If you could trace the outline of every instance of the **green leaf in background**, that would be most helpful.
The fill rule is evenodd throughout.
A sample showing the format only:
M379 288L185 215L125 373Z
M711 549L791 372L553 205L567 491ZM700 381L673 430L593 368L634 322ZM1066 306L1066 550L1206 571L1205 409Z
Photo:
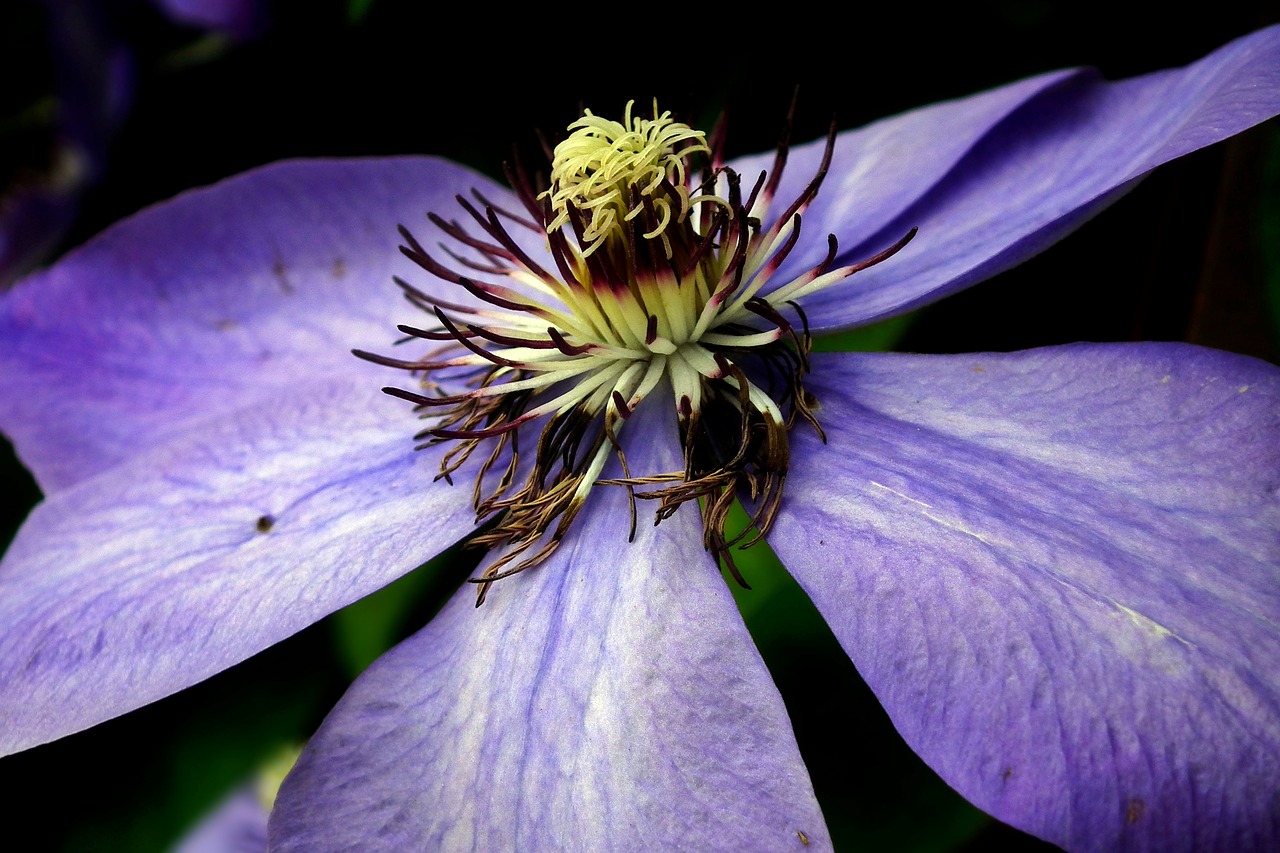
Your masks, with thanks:
M358 24L362 23L373 5L374 0L348 0L347 7L347 21L351 24Z
M893 317L883 321L832 335L815 337L813 341L813 350L819 352L864 351L870 352L891 350L898 344L914 322L916 314L911 313ZM852 280L856 285L856 277Z
M453 592L463 576L475 566L477 552L467 550L459 543L392 583L335 613L330 618L338 660L349 677L353 680L384 652L423 626Z

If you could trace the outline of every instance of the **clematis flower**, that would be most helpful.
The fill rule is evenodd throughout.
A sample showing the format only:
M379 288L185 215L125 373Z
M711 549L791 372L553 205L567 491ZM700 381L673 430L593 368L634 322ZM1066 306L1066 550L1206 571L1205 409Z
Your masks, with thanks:
M96 724L202 680L391 581L469 534L493 548L478 577L421 631L371 665L326 719L281 789L270 824L271 849L829 849L829 838L782 704L711 556L729 546L721 509L740 494L909 743L958 792L998 818L1070 849L1273 848L1280 820L1280 370L1250 358L1178 344L1082 344L1016 353L938 356L808 353L808 337L899 314L996 274L1062 237L1159 165L1280 113L1280 27L1242 38L1189 67L1109 84L1087 71L1055 72L790 149L719 164L714 141L661 115L614 124L588 115L566 142L545 192L515 171L512 190L446 161L423 158L277 164L186 195L125 220L0 301L0 422L46 494L0 562L0 747L11 753Z

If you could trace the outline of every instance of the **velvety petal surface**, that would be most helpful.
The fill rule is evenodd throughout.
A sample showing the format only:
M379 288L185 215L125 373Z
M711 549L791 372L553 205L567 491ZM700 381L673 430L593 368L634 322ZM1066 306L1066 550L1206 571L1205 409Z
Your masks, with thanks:
M47 498L37 506L0 562L0 755L71 733L163 697L234 664L419 565L467 533L473 524L470 482L453 487L434 481L440 449L414 453L411 435L420 424L410 411L361 381L303 382L273 401L213 421Z
M1094 74L1048 75L963 100L914 111L841 136L830 174L817 201L804 216L802 241L774 279L779 284L824 257L828 232L840 239L840 264L875 254L918 226L917 237L894 258L802 301L813 330L826 331L861 324L902 312L988 278L1038 253L1111 203L1135 181L1156 166L1230 136L1280 113L1280 27L1273 27L1232 42L1191 66L1115 82L1103 81ZM792 151L779 199L789 200L812 174L822 154L821 141Z
M280 790L271 824L272 851L354 850L732 850L829 850L830 843L781 700L715 565L701 547L701 525L694 507L686 506L656 528L651 525L653 505L641 502L636 542L626 543L628 515L624 491L598 485L562 547L542 566L497 583L480 609L468 584L424 630L381 658L356 682L316 734ZM679 468L674 423L663 400L643 406L622 436L633 472Z
M1280 455L1280 369L1254 359L1179 344L1081 345L1016 353L938 356L852 354L815 356L813 383L829 445L797 428L786 500L769 541L814 601L910 745L965 797L995 816L1072 850L1275 849L1280 840Z
M450 301L468 302L458 288L438 283L398 253L397 223L404 223L429 247L440 234L425 218L430 209L456 216L455 195L479 187L498 204L510 199L504 189L462 167L441 160L404 158L369 161L297 161L272 165L181 196L124 220L0 299L0 424L47 494L105 470L164 439L246 406L289 395L298 383L312 378L363 377L372 389L390 382L388 370L353 358L351 348L386 352L398 335L395 323L421 323L426 315L406 303L391 277L398 274L425 290L447 288Z

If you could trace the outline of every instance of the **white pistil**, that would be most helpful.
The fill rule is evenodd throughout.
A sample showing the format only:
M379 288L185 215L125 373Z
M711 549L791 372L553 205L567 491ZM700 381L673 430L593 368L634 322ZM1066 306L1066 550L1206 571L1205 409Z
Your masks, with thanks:
M587 469L584 473L574 493L574 500L580 502L585 500L587 495L599 478L607 459L612 455L613 449L609 443L605 443L595 453ZM617 429L621 429L620 423ZM614 437L618 437L616 431Z
M761 347L776 342L783 336L784 332L776 328L768 331L751 334L725 334L713 332L705 334L699 339L700 343L706 345L745 348Z
M693 411L698 411L701 406L702 393L701 388L701 374L686 360L684 350L678 350L668 358L667 365L674 396L678 411L681 407L682 402L687 400Z
M661 380L666 371L667 356L660 354L656 354L648 360L645 374L637 387L626 401L628 408L633 410L641 401L651 393Z
M518 391L533 390L549 387L557 383L578 377L585 373L597 373L617 363L606 362L602 364L589 358L574 361L571 367L548 371L532 377L521 379L512 379L501 383L480 387L470 392L470 396L477 397L499 396Z
M669 355L675 352L678 348L676 344L667 338L663 337L658 337L646 347L652 355Z

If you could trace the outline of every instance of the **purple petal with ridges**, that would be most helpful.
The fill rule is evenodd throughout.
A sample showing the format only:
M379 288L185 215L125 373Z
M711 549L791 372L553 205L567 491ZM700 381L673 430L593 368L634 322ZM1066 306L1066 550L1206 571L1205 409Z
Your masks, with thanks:
M1280 369L1253 359L1179 344L1081 345L1024 352L946 357L878 354L815 356L813 386L830 442L825 448L808 430L795 431L787 497L769 541L813 600L910 745L962 794L992 815L1073 850L1276 849L1280 835L1280 558Z
M356 382L298 384L291 393L224 417L53 496L35 509L0 562L0 752L6 754L74 732L161 698L244 659L421 564L465 534L473 523L470 486L433 483L440 449L414 453L411 435L420 422L403 406Z
M391 279L393 273L453 301L472 302L455 287L439 282L399 255L396 223L404 223L430 248L440 232L425 219L427 210L455 211L454 195L477 185L498 202L508 199L507 191L469 170L446 161L404 158L369 161L296 161L269 166L178 197L121 222L0 299L0 424L47 494L102 471L157 443L274 391L282 398L307 377L362 376L374 389L396 377L351 355L352 348L387 352L400 322L421 323L425 315L406 303Z
M846 254L868 241L936 185L977 142L1002 120L1036 96L1087 72L1079 69L1055 71L962 98L936 103L871 123L865 127L839 133L829 170L817 197L803 215L801 234L790 261L781 268L777 283L824 258L828 249L827 235L834 232ZM825 138L791 148L768 222L783 212L813 179L825 151ZM762 171L771 171L775 154L771 151L735 159L729 163L750 186Z
M467 585L423 631L382 657L354 684L317 733L280 791L271 825L272 850L733 850L804 851L830 849L830 843L783 705L712 560L703 552L696 508L688 505L654 529L651 504L641 502L637 540L628 545L626 495L616 487L598 486L559 551L539 567L497 583L479 610ZM641 408L622 436L633 473L680 468L675 440L654 438L649 425L675 433L667 399Z
M893 209L881 203L873 167L860 172L854 163L829 179L839 190L839 200L806 216L803 227L811 240L833 231L841 240L840 263L867 257L896 241L914 226L920 229L913 242L892 259L802 301L814 331L832 331L898 314L996 275L1050 246L1119 197L1133 182L1160 164L1224 139L1280 113L1280 26L1238 39L1191 66L1111 83L1087 75L1073 77L1029 100L995 126L938 182L893 219L873 218ZM779 282L822 257L826 247L806 240L807 250L796 253L773 280ZM910 147L879 156L899 155L908 166L931 161L936 138L927 136ZM803 173L815 156L813 149L793 157L787 168ZM858 207L864 181L873 202L865 219ZM914 120L911 113L890 122Z

